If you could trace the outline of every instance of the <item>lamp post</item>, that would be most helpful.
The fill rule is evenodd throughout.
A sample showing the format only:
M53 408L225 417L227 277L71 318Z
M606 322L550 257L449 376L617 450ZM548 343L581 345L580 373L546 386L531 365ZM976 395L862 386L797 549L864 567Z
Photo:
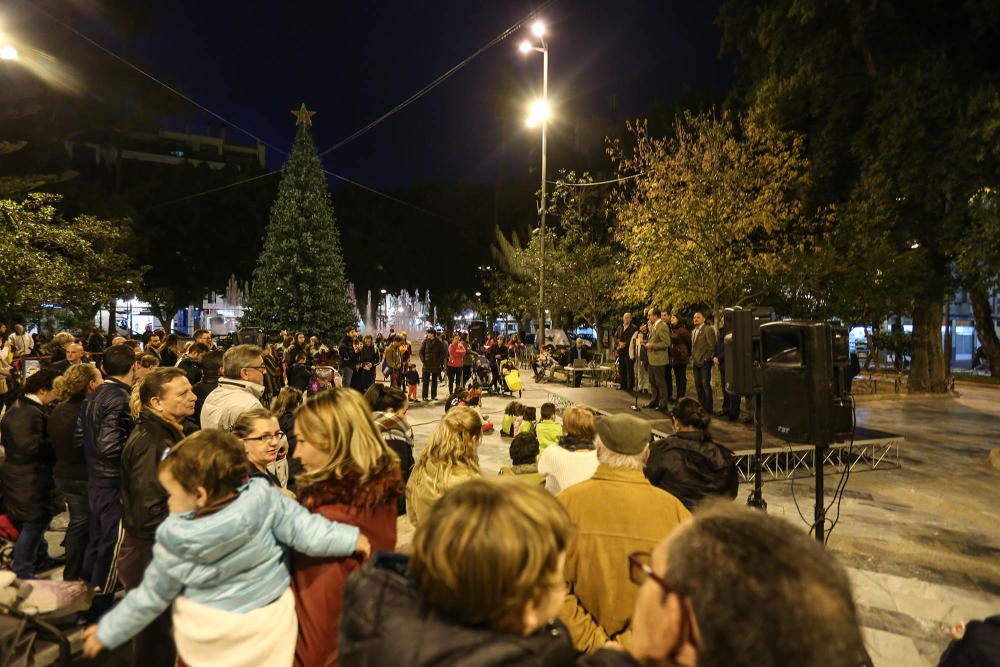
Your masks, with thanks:
M387 324L387 308L386 299L387 289L381 289L380 307L379 307L381 323L380 329L385 329Z
M544 291L545 266L546 213L547 175L547 123L550 113L547 96L549 50L545 37L545 24L541 21L536 21L531 28L531 32L538 41L539 46L525 39L520 45L519 50L525 54L535 51L543 53L543 65L542 98L531 105L531 113L527 120L529 128L541 124L541 193L539 239L540 256L539 297L538 309L539 327L536 337L536 348L540 351L545 343L545 328Z

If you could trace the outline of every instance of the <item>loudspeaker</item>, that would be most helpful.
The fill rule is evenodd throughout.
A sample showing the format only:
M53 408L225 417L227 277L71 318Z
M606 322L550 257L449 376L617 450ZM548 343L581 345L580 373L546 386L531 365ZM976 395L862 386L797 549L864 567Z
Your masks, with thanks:
M751 310L738 307L725 309L725 326L726 332L724 340L725 384L725 391L730 394L743 395L750 395L754 393L753 315Z
M235 336L237 344L246 344L255 345L263 347L265 342L264 329L248 327L249 328L241 328L237 331Z
M726 391L731 394L744 395L751 395L761 391L761 378L759 369L756 365L760 358L760 325L774 320L774 310L770 307L751 306L745 307L725 308L725 326L726 334L724 340Z
M485 322L478 320L472 320L469 325L469 343L476 349L481 349L486 341L486 327Z
M835 386L834 341L834 326L827 322L785 321L761 325L761 351L763 363L763 422L765 430L770 434L790 442L825 445L848 436L853 428L850 404ZM839 363L843 352L838 340L837 358Z

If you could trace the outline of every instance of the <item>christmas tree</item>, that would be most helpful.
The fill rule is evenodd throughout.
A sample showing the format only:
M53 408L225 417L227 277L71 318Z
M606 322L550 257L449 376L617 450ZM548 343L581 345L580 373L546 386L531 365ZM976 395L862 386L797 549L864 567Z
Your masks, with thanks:
M283 168L277 197L271 211L263 249L254 271L245 323L264 327L269 330L303 331L309 335L316 335L328 343L338 341L348 326L355 323L355 315L347 297L347 287L339 233L322 167L310 130L312 113L303 106L295 112L298 128L293 148Z

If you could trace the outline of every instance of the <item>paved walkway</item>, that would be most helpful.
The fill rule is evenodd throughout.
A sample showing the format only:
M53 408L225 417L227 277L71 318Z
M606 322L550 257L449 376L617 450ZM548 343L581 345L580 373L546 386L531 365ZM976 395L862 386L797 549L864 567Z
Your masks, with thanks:
M876 667L923 667L935 665L948 640L946 631L951 624L1000 613L1000 472L988 466L987 453L1000 442L1000 391L992 388L963 386L958 397L900 399L863 402L858 406L858 421L861 425L904 434L906 441L901 450L902 469L852 473L840 507L840 519L830 538L829 547L848 568L854 584L866 636ZM532 383L527 378L521 402L536 406L555 397L612 412L629 411L630 397L613 389ZM773 482L763 485L769 512L809 529L798 515L812 516L813 496L812 479ZM431 405L414 405L409 412L419 451L443 413L443 402ZM494 434L485 437L479 454L484 475L493 475L509 460L507 441ZM721 422L712 425L718 440L752 438L751 427ZM489 396L484 399L484 413L498 421L509 399ZM642 410L639 414L651 420L655 428L669 432L669 422L654 410ZM827 503L839 475L828 483ZM742 485L739 502L750 492L749 485Z

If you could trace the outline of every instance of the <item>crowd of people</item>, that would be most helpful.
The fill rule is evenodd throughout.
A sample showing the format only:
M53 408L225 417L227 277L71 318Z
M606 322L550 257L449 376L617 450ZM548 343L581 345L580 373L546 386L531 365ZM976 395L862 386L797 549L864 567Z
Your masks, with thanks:
M418 457L407 415L411 400L400 379L369 383L364 394L353 388L366 362L341 352L346 342L354 350L358 332L351 330L336 350L296 340L280 351L244 344L217 351L210 338L187 346L166 336L138 347L119 341L100 350L100 364L50 362L24 379L0 424L5 457L0 472L4 511L17 530L12 569L26 580L52 565L44 534L55 512L68 508L63 579L87 581L96 591L83 644L87 657L129 643L133 665L493 665L685 666L798 665L845 667L868 664L849 581L835 558L791 523L732 504L738 485L733 454L710 438L711 415L701 402L682 396L670 407L675 435L652 443L649 423L631 415L597 416L585 406L531 408L512 400L501 430L510 437L511 464L492 480L484 477L478 456L486 425L476 390L457 389ZM302 351L317 368L338 364L343 385L301 390L290 382ZM418 353L426 373L451 367L453 346L430 332ZM404 515L417 528L406 554L397 552L397 519ZM385 345L402 369L405 337L393 337ZM174 365L164 363L164 345L175 353ZM435 384L424 379L425 396L433 400Z

